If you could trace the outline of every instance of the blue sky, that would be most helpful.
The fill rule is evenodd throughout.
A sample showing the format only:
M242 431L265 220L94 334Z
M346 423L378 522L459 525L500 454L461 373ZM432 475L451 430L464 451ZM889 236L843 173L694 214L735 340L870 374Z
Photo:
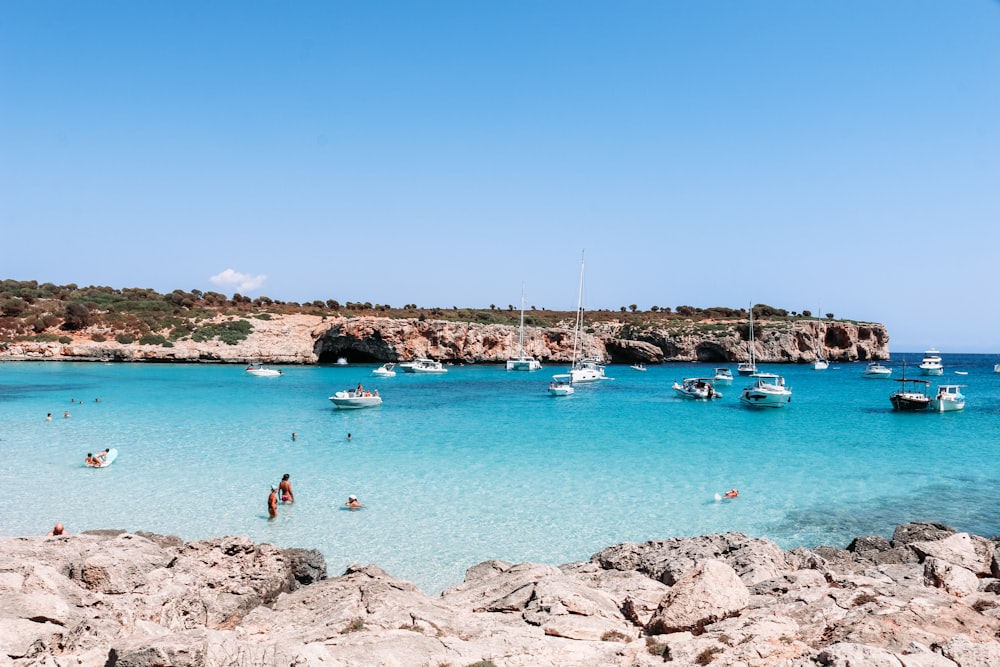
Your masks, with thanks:
M529 305L562 310L575 307L580 253L587 249L587 308L768 304L887 324L895 351L1000 352L1000 309L997 304L1000 203L1000 3L989 0L548 2L40 2L0 2L0 277L44 282L235 292L292 301L320 299L450 307L518 304L522 282Z

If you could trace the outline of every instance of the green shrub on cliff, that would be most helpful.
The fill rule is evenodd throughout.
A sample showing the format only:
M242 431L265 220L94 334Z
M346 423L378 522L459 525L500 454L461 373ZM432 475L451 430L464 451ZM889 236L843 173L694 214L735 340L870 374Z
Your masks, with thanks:
M195 330L190 337L196 342L203 342L215 339L229 345L234 345L246 339L253 330L252 324L246 320L234 320L215 324L205 325Z

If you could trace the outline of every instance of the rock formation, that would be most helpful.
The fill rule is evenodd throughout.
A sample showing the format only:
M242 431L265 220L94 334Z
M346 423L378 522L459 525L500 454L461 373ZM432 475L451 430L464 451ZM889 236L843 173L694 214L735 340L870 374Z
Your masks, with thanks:
M0 538L0 666L71 665L214 667L233 665L485 667L720 665L807 667L861 665L966 667L1000 665L1000 560L998 542L960 533L940 524L902 525L890 541L879 536L858 537L847 549L822 547L781 552L772 542L735 533L617 545L600 552L589 562L556 566L488 561L469 568L463 582L432 598L374 566L352 566L340 577L325 579L322 558L317 552L281 549L232 537L185 543L175 537L102 531L74 536Z
M508 325L375 317L325 318L309 314L273 315L268 319L248 318L254 329L246 339L231 345L217 340L194 341L189 338L170 341L170 346L120 343L96 330L76 331L67 343L27 341L0 346L0 360L71 360L154 361L309 364L334 361L341 356L352 362L404 361L424 357L450 362L500 364L516 352L519 328ZM749 355L747 324L726 320L675 323L668 329L640 329L618 322L597 322L583 340L583 354L616 363L687 361L730 363L746 360ZM841 361L888 359L888 334L882 325L818 320L785 320L755 324L756 361L771 363L805 363L814 360L817 348L826 358ZM571 329L528 327L525 336L525 351L545 363L564 364L572 360L573 338ZM230 321L233 316L218 316L218 322Z

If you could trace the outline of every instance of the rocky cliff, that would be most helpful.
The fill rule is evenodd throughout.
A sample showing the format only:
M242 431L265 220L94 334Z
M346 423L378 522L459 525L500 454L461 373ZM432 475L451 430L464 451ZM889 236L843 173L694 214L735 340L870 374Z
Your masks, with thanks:
M639 667L663 664L810 667L819 666L964 667L1000 665L1000 571L998 543L935 523L898 526L891 540L878 536L857 537L847 548L822 547L783 552L771 542L737 533L620 544L601 551L589 561L559 566L489 561L470 567L463 582L432 598L372 565L351 567L341 576L327 580L321 555L313 551L283 549L232 537L185 543L174 537L104 531L76 536L0 538L0 665L104 665L108 667L338 666L489 667Z
M120 343L94 328L67 334L66 342L14 342L0 348L0 360L68 360L167 361L247 363L253 361L300 364L331 362L343 357L350 362L402 361L422 357L459 363L502 363L516 352L519 330L514 326L429 320L366 317L334 318L299 314L272 316L268 319L246 318L253 330L245 339L230 345L217 339L195 341L188 337L161 344ZM596 356L615 363L682 361L732 363L749 359L748 324L727 320L671 323L669 328L638 328L618 322L596 323L583 337L584 356ZM814 320L785 320L755 322L755 356L760 363L802 363L814 360L817 350L828 359L839 361L888 359L888 331L880 324ZM570 328L528 328L525 337L525 351L545 363L567 363L572 359L573 336ZM217 324L235 320L232 316L219 317Z

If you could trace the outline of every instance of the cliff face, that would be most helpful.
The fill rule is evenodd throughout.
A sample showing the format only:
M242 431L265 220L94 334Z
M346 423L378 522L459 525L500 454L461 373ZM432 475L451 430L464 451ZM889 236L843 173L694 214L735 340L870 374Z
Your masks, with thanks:
M254 328L246 339L232 345L216 340L176 340L169 346L92 340L101 330L83 330L72 335L71 342L15 342L0 350L0 360L84 360L213 362L246 363L253 361L299 364L330 362L342 357L351 362L403 361L421 357L464 363L502 363L517 352L518 332L514 326L427 320L364 317L328 319L313 315L297 314L250 320ZM583 354L618 363L680 361L731 363L749 359L747 323L703 321L672 324L670 328L637 329L620 323L597 323L583 338ZM837 361L888 359L888 331L880 324L812 320L755 322L755 353L757 361L768 363L804 363L814 360L817 348L824 357ZM567 363L572 359L573 337L570 328L526 328L524 350L544 363Z

